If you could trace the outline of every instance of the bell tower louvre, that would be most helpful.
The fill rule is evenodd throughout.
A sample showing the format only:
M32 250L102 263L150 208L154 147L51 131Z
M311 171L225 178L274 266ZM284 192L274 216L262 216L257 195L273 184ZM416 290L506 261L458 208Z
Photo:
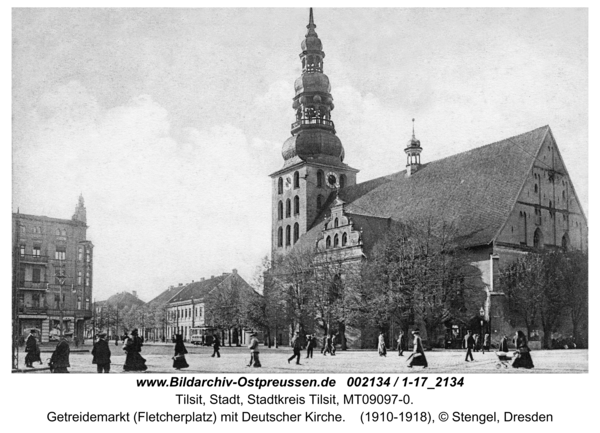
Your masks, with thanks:
M281 169L270 175L272 181L272 259L285 254L314 224L317 217L332 193L347 186L355 185L357 170L344 163L344 150L341 140L337 137L334 123L331 116L334 106L329 79L323 72L323 68L325 55L321 41L316 33L313 12L311 7L307 27L308 31L301 45L301 76L294 82L295 92L292 106L295 111L295 121L291 126L291 136L283 143L282 154L285 163Z

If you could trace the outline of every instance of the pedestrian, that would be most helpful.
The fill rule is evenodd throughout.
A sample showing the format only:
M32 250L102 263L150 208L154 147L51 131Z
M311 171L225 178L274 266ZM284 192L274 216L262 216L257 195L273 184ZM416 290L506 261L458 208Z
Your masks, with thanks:
M295 358L297 358L296 364L300 366L301 348L301 343L300 332L296 331L295 337L292 340L291 345L293 349L293 355L289 358L288 359L288 363L289 363Z
M490 334L486 332L484 336L482 353L486 353L483 351L488 351L489 353L490 347Z
M217 358L220 358L220 342L218 337L217 334L214 334L213 337L213 355L212 353L211 357L217 356Z
M409 361L408 367L411 368L414 366L422 366L425 368L429 367L425 356L419 329L417 327L412 333L414 337L413 344L413 352L408 359Z
M328 338L327 334L325 334L322 339L322 343L321 352L322 354L326 355L327 343Z
M467 350L465 360L467 362L474 361L472 350L474 349L475 345L475 339L473 338L471 330L467 330L467 335L465 338L465 343Z
M307 338L307 351L306 358L312 358L313 356L313 352L315 341L315 339L313 339L312 335L308 335Z
M143 345L139 337L137 329L133 329L130 336L126 338L123 350L124 349L127 353L125 363L123 367L124 371L147 371L146 361L141 355L141 349Z
M479 334L476 334L473 336L474 340L474 349L477 353L480 349L480 341Z
M76 348L77 347L79 346L79 340L77 336L75 335L73 338L73 340Z
M516 334L516 341L517 351L515 352L514 359L512 365L513 368L523 368L530 369L534 367L530 353L530 349L528 346L527 340L523 332L519 330Z
M175 345L173 360L173 367L177 370L184 368L188 368L189 366L186 360L185 356L188 352L185 347L182 334L176 334Z
M330 348L330 352L332 356L335 356L336 352L336 344L339 333L335 333L337 334L331 336Z
M256 368L262 367L259 358L259 342L257 338L257 334L253 332L250 336L251 338L250 343L248 347L250 351L250 362L247 366L249 367L252 366Z
M499 347L499 352L508 353L508 339L506 335L504 335L501 340Z
M115 335L114 340L115 338L115 346L118 346L119 339L118 336Z
M398 347L397 345L398 354L399 356L403 356L404 347L405 343L405 339L402 329L399 333L399 335L397 341Z
M26 367L30 368L34 368L33 363L36 362L42 363L40 356L40 349L38 341L36 335L36 330L32 328L29 335L26 340L25 345L25 352L27 352L25 359L25 363Z
M93 357L92 363L97 365L97 373L110 373L111 356L111 352L108 343L106 339L107 334L104 332L97 333L98 341L94 343L91 353Z
M379 356L383 356L385 357L387 352L385 342L385 337L383 332L384 331L380 332L378 339L378 350Z
M69 344L73 335L73 332L65 332L59 341L51 357L50 362L50 368L52 373L69 373L68 369L70 366L69 360L70 348Z

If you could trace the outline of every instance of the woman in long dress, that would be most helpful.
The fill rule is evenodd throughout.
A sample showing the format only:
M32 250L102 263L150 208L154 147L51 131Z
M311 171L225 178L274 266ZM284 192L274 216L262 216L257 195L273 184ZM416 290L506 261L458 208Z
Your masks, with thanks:
M127 354L125 363L123 369L126 371L147 371L146 361L140 354L143 343L138 335L138 331L139 330L135 329L131 331L131 336L126 339L125 345L123 349L125 350Z
M410 359L408 366L410 369L414 366L423 366L425 369L428 365L424 352L419 330L415 329L412 333L414 335L413 348L413 352L409 359Z
M384 333L382 331L379 335L378 344L378 350L379 356L383 356L385 357L387 352L386 348L385 341Z
M175 353L173 359L173 368L179 370L183 368L188 368L189 366L186 360L185 356L188 352L185 347L182 334L177 334L175 344Z
M512 365L513 368L523 368L530 369L534 367L530 353L530 349L528 346L527 339L523 332L519 330L516 334L516 342L517 348Z

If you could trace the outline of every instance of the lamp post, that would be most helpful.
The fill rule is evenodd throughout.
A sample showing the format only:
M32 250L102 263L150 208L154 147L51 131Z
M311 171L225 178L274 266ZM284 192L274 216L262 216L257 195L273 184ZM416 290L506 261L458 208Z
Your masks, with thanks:
M63 293L63 289L66 279L65 270L62 268L57 269L56 279L58 280L60 289L59 296L59 309L60 331L60 336L62 339L64 332L64 321L63 306L64 302Z

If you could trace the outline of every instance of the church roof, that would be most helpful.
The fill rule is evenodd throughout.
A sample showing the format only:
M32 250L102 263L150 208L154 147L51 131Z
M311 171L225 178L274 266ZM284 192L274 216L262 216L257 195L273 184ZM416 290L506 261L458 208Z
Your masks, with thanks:
M382 219L408 223L430 217L435 221L443 221L453 223L466 246L486 245L493 241L510 214L541 145L550 130L547 125L523 134L422 165L410 176L406 177L406 170L342 189L338 195L345 203L345 211L355 222L354 230L363 229L363 242L373 243L379 236L381 223L375 220ZM313 226L300 242L305 245L318 239L323 227L323 219L329 215L330 204L327 209L318 216ZM373 246L364 244L364 248L367 252ZM371 216L375 221L368 221Z

